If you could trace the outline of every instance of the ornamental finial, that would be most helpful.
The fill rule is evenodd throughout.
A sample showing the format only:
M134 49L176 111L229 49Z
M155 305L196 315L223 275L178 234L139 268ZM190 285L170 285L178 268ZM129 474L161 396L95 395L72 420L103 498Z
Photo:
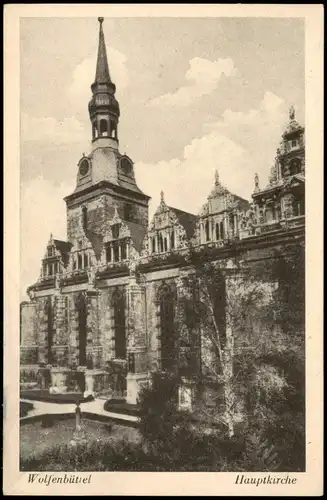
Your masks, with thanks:
M160 193L160 199L161 203L165 203L164 198L164 194L163 189Z
M218 185L219 185L220 181L219 180L219 173L217 169L215 171L215 184Z
M100 24L101 26L104 20L104 18L102 17L98 17L98 20Z
M255 190L259 190L259 177L257 173L256 172L254 178Z
M290 120L294 120L295 118L295 109L293 105L291 105L289 111L289 116Z

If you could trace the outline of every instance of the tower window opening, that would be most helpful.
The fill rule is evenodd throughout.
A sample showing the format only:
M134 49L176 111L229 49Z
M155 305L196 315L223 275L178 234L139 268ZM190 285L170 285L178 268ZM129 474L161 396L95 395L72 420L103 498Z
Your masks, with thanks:
M98 136L98 132L97 127L95 122L93 125L93 139L97 138Z
M107 137L108 135L108 125L107 120L102 119L101 121L100 119L100 135L103 136Z
M110 122L110 134L112 138L116 138L116 124L112 119Z

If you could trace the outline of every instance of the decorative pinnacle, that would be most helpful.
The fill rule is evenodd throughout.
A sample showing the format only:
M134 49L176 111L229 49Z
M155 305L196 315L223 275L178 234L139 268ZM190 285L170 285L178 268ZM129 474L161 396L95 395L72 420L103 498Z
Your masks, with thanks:
M104 18L102 17L98 17L98 20L100 24L101 26L104 20Z
M259 188L259 177L257 173L255 173L254 180L255 185L255 189L258 190Z
M289 116L290 120L294 120L295 118L295 109L293 105L292 105L289 110Z
M162 203L166 202L164 200L164 194L163 189L160 193L160 197L161 203Z
M220 184L219 175L219 173L217 169L215 171L215 184L218 185Z

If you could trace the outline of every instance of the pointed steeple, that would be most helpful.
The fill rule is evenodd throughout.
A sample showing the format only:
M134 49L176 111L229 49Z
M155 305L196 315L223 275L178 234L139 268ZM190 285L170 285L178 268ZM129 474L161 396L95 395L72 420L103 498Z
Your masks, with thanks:
M110 74L109 69L106 48L104 34L102 25L104 20L104 17L99 17L98 20L100 24L99 33L99 40L97 60L95 80L95 83L99 83L98 84L111 82Z
M98 20L100 24L99 31L99 41L96 68L95 80L91 86L92 93L93 95L89 103L89 113L92 126L92 140L96 149L100 145L110 147L117 148L118 144L118 125L120 113L119 104L115 97L116 87L112 81L110 75L103 29L103 18L99 16Z

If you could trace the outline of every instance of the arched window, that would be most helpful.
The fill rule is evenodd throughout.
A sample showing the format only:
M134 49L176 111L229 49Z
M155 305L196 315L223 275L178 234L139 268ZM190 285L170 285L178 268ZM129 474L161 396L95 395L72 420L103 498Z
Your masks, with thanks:
M109 244L106 248L106 260L107 262L111 262L112 258L112 250L110 245Z
M155 253L156 251L156 238L154 237L152 237L152 253Z
M215 234L216 240L219 240L219 223L216 223L215 226Z
M167 252L168 248L167 242L167 238L165 237L163 241L164 241L164 251Z
M110 122L110 133L112 138L116 138L116 124L112 119Z
M290 175L292 175L299 174L301 171L301 160L299 159L293 159L290 164Z
M159 235L159 252L163 252L163 238L161 232Z
M170 286L164 283L158 290L160 309L161 357L161 365L163 370L170 370L176 365L177 357L177 351L175 329L174 320L175 316L176 291L174 286Z
M78 339L79 355L79 365L84 366L86 365L86 354L87 332L87 307L85 295L82 292L77 295L75 306L76 306L78 317L78 327L79 335Z
M205 229L206 241L209 241L210 237L209 228L209 222L210 221L206 220L205 225Z
M80 254L78 254L78 269L82 269L83 265L82 259L82 255Z
M53 327L53 311L51 297L46 298L45 308L45 312L47 320L47 328L46 349L47 363L52 364L53 360L52 354L53 334L54 334Z
M115 359L126 359L126 335L125 312L125 296L124 292L119 289L116 289L113 294L112 300L114 321L115 348Z
M125 260L127 257L126 246L126 242L122 242L121 245L121 260Z
M88 266L88 255L86 254L84 254L84 268L87 268Z
M224 234L224 226L223 222L224 221L220 222L220 238L223 239L224 239L225 235Z
M175 234L173 229L170 236L170 245L171 249L174 249L175 247Z
M100 136L108 136L108 125L107 120L103 119L101 119L100 122Z

